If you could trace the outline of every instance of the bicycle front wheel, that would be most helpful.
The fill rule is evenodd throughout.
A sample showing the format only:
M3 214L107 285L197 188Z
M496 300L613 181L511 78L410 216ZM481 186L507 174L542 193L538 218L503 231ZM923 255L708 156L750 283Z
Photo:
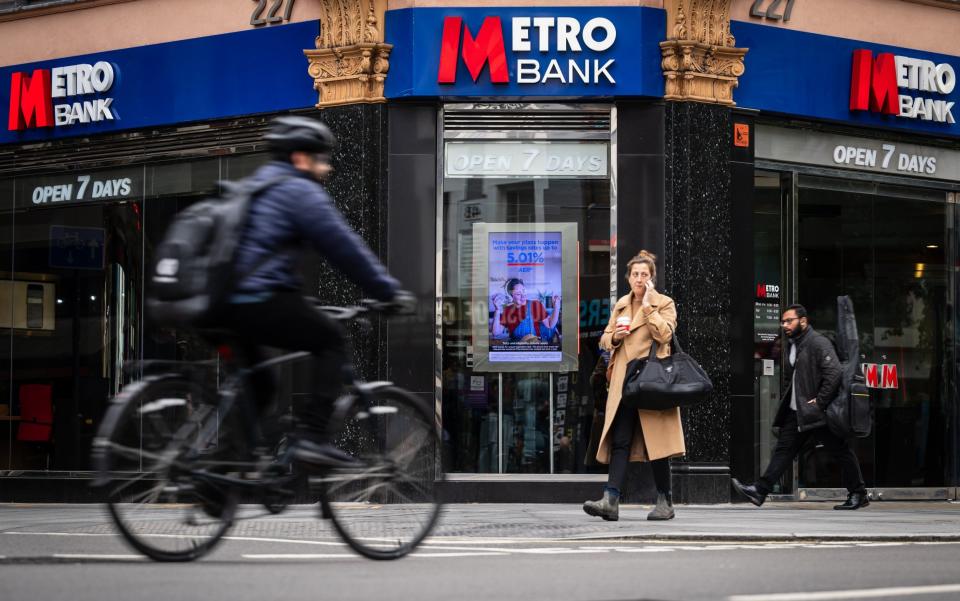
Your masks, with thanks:
M339 448L357 459L356 467L331 469L323 477L323 508L346 543L359 554L374 559L395 559L408 554L428 535L436 522L441 508L437 494L437 485L442 476L436 469L439 446L432 411L413 395L395 387L383 387L353 399L352 406L333 441Z
M230 489L194 476L198 470L224 472L224 457L234 455L225 436L239 433L226 431L218 406L204 401L196 385L175 376L151 377L127 386L114 401L106 415L96 442L94 459L98 470L98 483L106 490L110 515L125 540L138 551L157 561L189 561L199 558L211 550L231 526L237 503Z

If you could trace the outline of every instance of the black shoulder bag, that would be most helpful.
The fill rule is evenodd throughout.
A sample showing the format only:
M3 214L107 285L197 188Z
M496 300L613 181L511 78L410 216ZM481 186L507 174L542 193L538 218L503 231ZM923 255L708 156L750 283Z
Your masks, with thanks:
M627 366L621 401L631 408L650 410L661 410L692 405L702 401L713 391L713 383L698 363L690 356L682 351L675 333L671 342L674 352L663 360L657 357L658 344L655 340L652 343L648 359L635 359L629 362Z

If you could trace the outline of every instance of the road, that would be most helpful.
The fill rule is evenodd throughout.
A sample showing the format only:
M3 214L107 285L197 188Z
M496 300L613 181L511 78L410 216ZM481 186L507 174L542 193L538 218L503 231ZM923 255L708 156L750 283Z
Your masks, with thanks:
M559 599L566 601L672 600L789 601L796 599L914 599L925 601L960 599L960 540L935 540L905 536L900 540L871 540L867 533L859 540L773 540L680 541L627 538L548 536L549 527L501 537L464 535L462 524L469 521L469 509L448 511L447 525L410 557L399 561L375 562L355 556L306 506L279 516L242 521L224 543L204 559L190 564L158 564L142 559L113 534L103 512L96 506L0 506L0 598L4 601L104 601L138 599L320 600L414 599L421 601L464 599L528 600ZM540 507L535 515L541 519L554 513L569 520L571 508ZM953 527L952 514L936 515L947 530Z

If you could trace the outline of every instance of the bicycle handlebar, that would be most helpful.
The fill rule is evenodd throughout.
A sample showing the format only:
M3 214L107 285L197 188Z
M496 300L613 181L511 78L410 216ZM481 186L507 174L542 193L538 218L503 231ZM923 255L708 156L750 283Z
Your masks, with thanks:
M341 321L351 321L361 316L372 312L389 314L395 311L396 307L393 303L374 300L375 299L362 299L359 305L347 306L334 306L317 304L316 308L336 320Z

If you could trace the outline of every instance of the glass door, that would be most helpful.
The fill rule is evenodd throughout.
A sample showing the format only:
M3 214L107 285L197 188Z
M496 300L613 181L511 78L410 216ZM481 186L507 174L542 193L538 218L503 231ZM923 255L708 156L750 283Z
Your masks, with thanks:
M813 328L832 337L836 327L836 296L846 294L853 299L860 336L861 361L875 411L872 436L854 442L868 488L930 488L933 495L945 494L951 479L949 456L954 451L949 428L956 400L951 393L953 376L947 353L951 338L952 309L946 302L954 272L947 260L947 205L944 191L800 175L796 216L797 250L795 299L808 308ZM828 454L810 448L799 457L799 486L817 488L840 488L839 472Z
M753 210L755 290L754 295L754 389L756 425L755 431L756 449L756 467L761 469L768 464L776 441L770 426L778 409L781 392L781 341L780 318L785 291L783 271L785 236L784 207L791 184L791 174L771 171L756 171L755 176L754 206ZM773 492L780 493L791 487L778 484ZM788 474L784 479L792 483L792 475Z

